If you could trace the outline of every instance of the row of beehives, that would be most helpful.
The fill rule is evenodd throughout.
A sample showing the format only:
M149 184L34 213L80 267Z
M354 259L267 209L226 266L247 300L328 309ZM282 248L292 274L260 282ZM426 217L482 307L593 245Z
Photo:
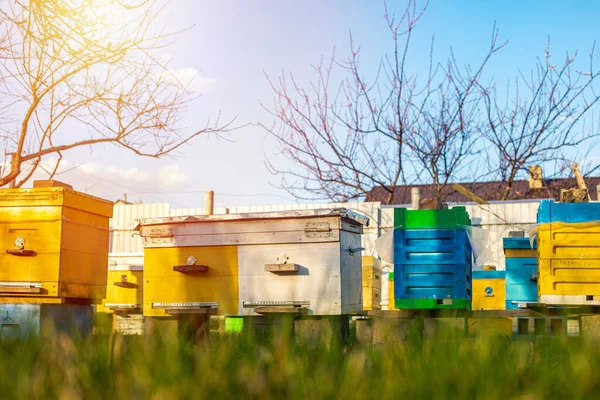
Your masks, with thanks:
M363 285L378 304L380 272L375 264L370 277L363 279L361 239L362 228L369 220L344 208L263 213L176 217L140 220L137 228L144 241L143 268L132 268L127 264L110 266L107 298L100 310L121 310L141 308L143 315L157 317L188 313L208 312L219 315L254 315L267 312L295 312L316 315L335 315L356 313L363 310Z
M540 204L537 217L537 226L533 227L531 237L511 238L504 238L504 248L506 259L506 271L478 271L473 273L473 309L501 309L524 308L533 303L537 303L549 306L592 306L600 305L600 203L558 203L544 199Z
M504 309L523 308L533 303L549 305L600 305L600 203L557 203L547 200L542 200L537 215L538 224L532 230L533 237L512 237L503 239L507 267L502 271L480 269L471 271L473 253L470 220L463 207L457 207L447 210L411 210L397 209L394 224L394 272L390 281L390 308L441 308Z
M362 260L360 235L366 218L343 209L311 210L213 216L174 217L141 220L137 228L144 241L144 277L137 276L135 271L112 274L107 282L106 267L108 263L108 220L112 213L112 203L62 187L41 187L30 189L8 189L2 191L0 211L6 252L1 255L0 298L2 302L57 303L82 302L99 303L105 296L108 282L109 292L118 289L143 292L143 299L108 302L111 309L139 307L146 316L164 316L182 313L209 312L226 315L253 315L259 312L288 310L320 315L350 314L363 310L363 293L368 293L364 302L376 305L380 292L376 269L361 268ZM471 286L469 244L461 230L470 225L464 208L455 207L449 210L396 210L395 233L400 239L394 242L396 283L405 294L397 299L410 300L409 307L419 307L433 300L443 308L449 299L467 300L466 307L470 307L472 289L476 309L481 290ZM538 216L539 272L534 283L542 303L596 304L600 291L600 237L598 203L568 204L542 202ZM484 300L497 296L492 286L483 286ZM524 305L531 299L514 299ZM415 252L412 243L421 243Z
M143 253L125 253L117 254L109 254L109 262L106 297L97 308L97 312L110 313L116 312L133 313L141 313L143 304L144 264ZM380 309L381 303L381 263L375 256L362 256L362 310L372 310ZM321 301L327 301L327 297L321 296Z
M0 254L0 300L5 303L99 304L109 294L117 290L121 293L143 293L143 300L136 294L108 302L109 309L126 311L138 307L145 315L158 317L188 313L209 313L225 315L254 315L260 312L277 311L295 311L318 315L355 314L363 309L363 292L361 233L368 219L345 209L328 209L246 214L176 217L140 220L137 229L144 242L143 278L140 271L119 271L120 265L112 266L109 281L107 275L109 234L108 225L113 203L72 190L66 185L55 182L39 182L31 189L3 189L0 195L0 221L3 231L2 240L7 252Z

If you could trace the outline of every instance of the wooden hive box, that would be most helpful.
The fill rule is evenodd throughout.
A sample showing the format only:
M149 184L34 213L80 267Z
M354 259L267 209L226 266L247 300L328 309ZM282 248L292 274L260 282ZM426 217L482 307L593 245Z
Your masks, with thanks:
M106 297L97 308L97 312L112 313L114 312L130 314L135 313L141 313L143 301L143 253L113 253L109 255Z
M506 307L506 284L505 271L473 271L472 274L473 279L472 286L473 290L472 295L472 310L504 310Z
M363 310L377 310L381 308L381 263L379 259L373 256L362 256L362 278L363 300Z
M62 303L77 299L97 303L105 296L106 288L109 236L109 220L112 215L113 203L56 184L49 187L35 187L31 189L0 189L0 243L2 247L0 254L0 302L9 303L27 302L32 303Z
M362 311L361 233L368 219L344 209L322 209L262 213L177 217L140 220L137 228L144 240L144 315L157 317L183 313L208 312L223 315L255 315L268 312L302 312L315 315L338 315Z

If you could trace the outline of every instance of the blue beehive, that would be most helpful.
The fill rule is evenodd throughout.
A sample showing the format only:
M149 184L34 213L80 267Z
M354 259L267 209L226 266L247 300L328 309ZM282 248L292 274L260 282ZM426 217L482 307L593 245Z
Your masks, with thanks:
M506 257L506 309L513 309L519 308L518 303L533 303L537 302L537 258L533 257ZM503 238L504 249L524 250L531 249L531 245L528 238ZM538 244L534 241L534 250Z
M556 222L575 223L595 221L600 220L600 203L557 203L552 200L541 200L539 206L537 216L537 222L540 223Z
M524 250L535 249L537 248L537 239L534 239L532 248L531 243L528 238L503 238L503 248L506 249Z
M412 230L394 230L394 295L397 307L401 308L405 305L418 308L438 305L437 300L444 299L462 300L453 304L457 307L464 307L471 299L472 284L471 280L472 258L472 249L465 229L416 229ZM426 300L433 301L429 303L417 302L407 302L402 300Z

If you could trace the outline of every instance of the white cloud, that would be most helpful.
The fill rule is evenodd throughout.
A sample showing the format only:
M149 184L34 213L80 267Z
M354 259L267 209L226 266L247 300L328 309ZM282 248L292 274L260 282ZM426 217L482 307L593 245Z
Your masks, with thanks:
M190 90L198 92L206 92L215 88L219 83L218 79L201 75L197 69L190 67L183 68L169 71L173 76L175 80L185 86Z
M128 200L136 200L140 199L146 202L165 202L165 193L174 193L184 191L189 181L188 176L181 171L178 165L174 164L163 165L153 170L142 169L134 167L130 168L123 168L92 163L75 165L63 159L59 167L58 173L53 179L72 185L76 190L112 200L123 198L123 194L127 192ZM35 179L47 179L49 175L40 168L35 172L33 178L24 186L31 186ZM43 162L43 168L50 172L56 164L56 159L50 159Z

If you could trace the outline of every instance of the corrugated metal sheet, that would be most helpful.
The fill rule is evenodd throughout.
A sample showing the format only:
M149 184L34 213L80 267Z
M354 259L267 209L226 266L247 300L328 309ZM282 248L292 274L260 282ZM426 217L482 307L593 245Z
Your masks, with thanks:
M527 230L530 225L535 224L539 201L518 201L516 202L501 202L484 205L469 204L465 205L471 217L473 225L489 231L489 239L488 244L491 255L489 263L495 265L498 270L505 270L505 262L502 245L502 238L507 236L507 231L519 229ZM200 215L204 213L204 208L171 209L167 203L160 204L147 204L115 205L113 218L110 223L111 231L111 253L124 253L143 252L141 237L132 234L136 218L194 215ZM365 249L362 255L371 255L375 253L374 242L381 234L393 227L393 207L382 207L377 201L369 203L341 203L301 204L220 208L215 208L215 214L260 212L344 207L368 216L370 220L369 227L365 228L362 240L362 245ZM387 285L382 291L382 302L387 304ZM382 274L382 283L387 284L387 274ZM390 270L392 266L382 265L384 271Z

